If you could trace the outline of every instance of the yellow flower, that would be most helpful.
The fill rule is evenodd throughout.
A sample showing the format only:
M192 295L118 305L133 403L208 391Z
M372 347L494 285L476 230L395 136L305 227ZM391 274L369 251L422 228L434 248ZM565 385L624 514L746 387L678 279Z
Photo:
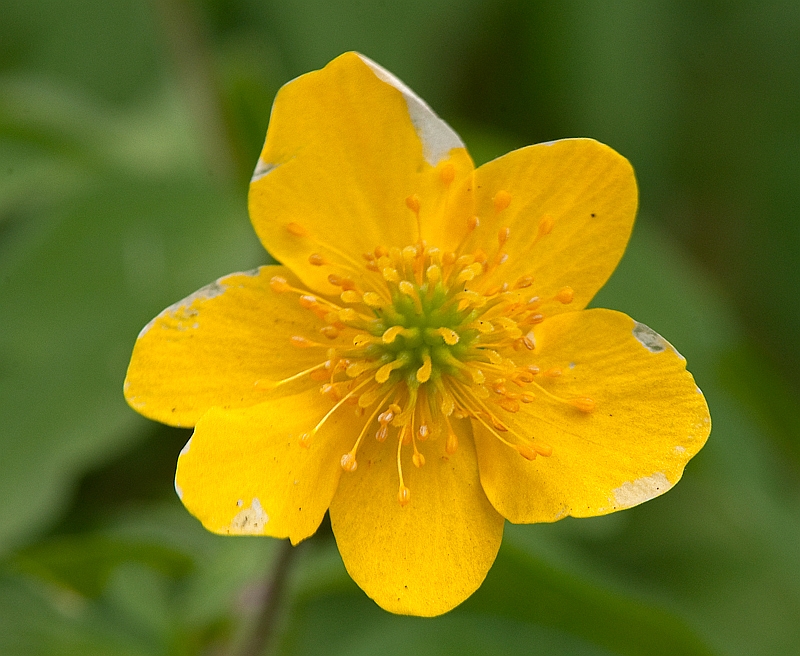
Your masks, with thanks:
M259 238L282 265L227 276L165 310L141 331L124 386L129 404L143 415L172 425L196 427L178 462L176 488L185 506L213 533L270 535L298 543L315 532L328 509L340 553L351 576L379 605L392 612L430 616L449 611L479 587L497 555L505 521L528 523L605 514L644 502L672 488L711 430L708 409L681 356L658 334L623 314L605 309L583 309L615 268L629 239L638 202L631 165L613 150L590 139L572 139L522 148L476 169L457 134L393 75L360 54L348 53L283 87L276 97L266 141L250 187L250 214Z

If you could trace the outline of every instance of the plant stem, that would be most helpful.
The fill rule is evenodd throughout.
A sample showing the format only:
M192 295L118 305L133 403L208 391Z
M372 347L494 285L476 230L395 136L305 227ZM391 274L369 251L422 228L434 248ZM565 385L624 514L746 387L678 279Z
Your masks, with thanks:
M262 603L254 622L251 634L245 642L240 656L262 656L269 645L274 635L279 614L280 604L287 579L296 550L291 544L289 540L282 540L271 571L265 583Z

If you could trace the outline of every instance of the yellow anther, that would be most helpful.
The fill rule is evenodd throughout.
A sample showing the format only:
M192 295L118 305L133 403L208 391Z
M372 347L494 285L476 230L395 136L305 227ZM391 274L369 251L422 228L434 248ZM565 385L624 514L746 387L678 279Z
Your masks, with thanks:
M421 468L425 463L425 459L423 455L419 452L415 452L412 456L412 462L417 468Z
M471 216L467 221L467 228L469 232L474 230L480 225L480 220L478 216Z
M442 260L443 265L448 266L452 265L456 260L456 254L451 251L443 253Z
M321 345L308 339L302 336L295 335L290 337L290 343L294 346L300 348L307 348Z
M572 405L583 412L588 413L592 412L595 409L596 405L595 401L589 397L577 397L569 400L569 402Z
M427 424L422 423L418 429L418 436L419 440L423 442L427 440L430 435L430 430Z
M429 284L433 285L437 283L441 280L441 271L440 267L434 264L430 266L426 269L426 279Z
M398 492L398 500L401 506L405 507L409 503L411 498L411 494L409 489L405 485L401 485Z
M494 206L496 212L500 212L506 209L510 205L511 199L511 195L508 191L500 190L495 195L493 198L493 202Z
M552 367L543 372L542 371L542 375L548 377L558 377L562 375L562 370L557 367Z
M538 454L544 457L550 457L553 450L551 446L540 442L535 441L531 444Z
M415 297L416 293L414 285L410 282L406 280L402 280L398 285L400 292L407 296L411 297Z
M421 205L419 196L416 194L412 194L405 199L406 206L413 212L418 215Z
M472 280L483 271L483 264L476 262L461 270L456 279L456 284L458 284Z
M299 445L303 448L309 448L311 443L312 433L307 432L303 433L299 436Z
M503 363L503 359L500 354L493 350L489 349L484 349L483 352L492 364L499 365Z
M362 374L365 371L370 368L370 363L365 360L359 360L349 365L346 369L346 375L351 378L355 378Z
M397 282L401 279L397 270L391 267L386 267L381 270L381 272L385 280L391 282Z
M517 329L517 323L512 319L508 317L498 317L495 321L495 323L507 331L512 331Z
M515 448L521 456L530 461L534 460L537 456L537 451L529 445L523 444L515 445Z
M341 456L341 466L344 471L349 472L354 472L357 468L357 462L355 457L353 453L349 453Z
M385 344L389 344L394 342L396 338L404 329L404 327L400 325L396 325L391 327L384 332L382 336L382 340Z
M450 184L454 181L456 173L453 163L449 161L444 163L440 171L440 178L442 182L446 185Z
M320 333L324 335L327 339L336 339L340 334L338 329L334 326L330 325L327 325L320 328Z
M373 292L365 292L362 298L363 302L368 306L374 308L379 308L383 305L381 298L377 293Z
M446 441L445 450L449 455L453 454L457 451L458 447L458 437L452 429L449 429Z
M350 308L344 308L339 310L337 314L339 320L345 323L350 322L354 322L358 320L358 313L354 309Z
M286 279L280 276L273 276L270 280L270 287L274 292L279 293L284 293L291 290L291 288Z
M532 394L527 392L523 392L520 396L520 401L524 403L530 403L534 401L536 397Z
M514 289L518 289L530 287L534 280L533 276L521 276L514 285Z
M311 265L316 266L321 266L329 263L324 257L324 256L318 253L314 253L309 256L308 260Z
M457 344L459 340L459 335L453 330L449 328L445 327L440 327L437 331L443 338L446 344L451 346Z
M500 248L504 245L508 239L510 232L510 227L504 227L499 230L498 235L498 241Z
M293 235L300 237L305 237L309 235L308 230L300 224L293 222L289 222L286 226L287 231Z
M563 304L567 304L571 303L574 299L574 291L570 286L565 286L560 289L555 296L556 300Z
M428 353L424 353L422 357L423 363L421 367L420 366L416 373L416 378L418 382L423 383L427 382L430 378L432 370L432 363L430 355Z
M341 300L346 303L358 303L362 301L362 296L357 292L353 290L345 290L340 296Z
M386 440L388 436L388 425L382 424L376 433L376 441L382 442Z
M552 216L548 214L544 214L540 220L537 233L537 238L540 238L544 236L549 234L552 230L554 225L554 220Z

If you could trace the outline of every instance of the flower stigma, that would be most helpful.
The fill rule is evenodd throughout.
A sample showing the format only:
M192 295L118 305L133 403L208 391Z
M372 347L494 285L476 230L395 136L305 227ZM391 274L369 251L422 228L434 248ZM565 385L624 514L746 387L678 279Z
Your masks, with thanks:
M364 271L359 283L341 273L323 254L313 252L307 259L312 266L332 268L327 281L339 290L339 301L293 286L282 276L274 276L269 284L274 293L297 293L299 304L325 324L317 330L322 339L299 334L289 338L293 348L318 348L326 354L318 365L275 383L256 382L268 388L307 377L320 385L319 389L333 404L310 431L298 436L299 446L307 448L325 422L347 404L366 420L350 451L340 457L344 472L357 471L359 447L369 433L379 442L395 439L398 480L398 502L405 507L411 500L411 491L403 482L402 449L411 448L413 465L420 469L426 464L422 443L441 438L440 452L447 458L458 452L458 437L452 421L469 417L481 423L492 436L527 460L551 456L553 447L538 438L521 433L510 419L526 404L551 401L590 414L596 405L590 397L563 398L552 391L547 381L562 375L558 367L541 371L536 365L515 363L514 353L535 350L534 327L545 319L548 304L570 304L575 296L572 287L563 287L549 300L534 295L534 279L529 275L497 285L486 282L508 259L504 247L511 236L508 226L498 231L496 252L490 258L481 248L465 253L464 242L454 251L444 251L421 240L404 248L379 246L364 255ZM500 213L511 204L511 195L502 189L492 198L495 212ZM298 223L289 223L286 231L296 239L307 239L311 233ZM546 214L540 221L536 239L547 237L553 226L553 218ZM414 194L405 200L406 207L419 217L420 199ZM480 223L477 216L467 220L467 235Z

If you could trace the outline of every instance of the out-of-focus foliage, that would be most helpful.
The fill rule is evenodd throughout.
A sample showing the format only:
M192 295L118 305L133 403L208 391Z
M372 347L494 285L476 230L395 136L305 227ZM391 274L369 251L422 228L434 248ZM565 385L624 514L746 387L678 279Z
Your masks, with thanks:
M793 654L800 650L800 422L798 418L800 293L800 6L794 0L644 3L412 0L402 3L259 0L4 0L0 20L0 654L201 654L245 644L278 543L257 539L227 539L204 533L171 492L174 461L188 433L147 424L124 405L120 385L137 331L162 308L218 276L267 261L246 220L246 187L279 85L349 49L358 49L398 74L461 132L479 162L526 143L568 136L592 136L610 144L634 162L641 188L641 217L623 264L593 304L622 309L662 333L684 354L708 399L714 424L710 441L670 494L622 514L506 530L505 545L484 586L458 610L434 621L383 614L348 580L327 530L298 550L279 624L282 653L303 654Z

